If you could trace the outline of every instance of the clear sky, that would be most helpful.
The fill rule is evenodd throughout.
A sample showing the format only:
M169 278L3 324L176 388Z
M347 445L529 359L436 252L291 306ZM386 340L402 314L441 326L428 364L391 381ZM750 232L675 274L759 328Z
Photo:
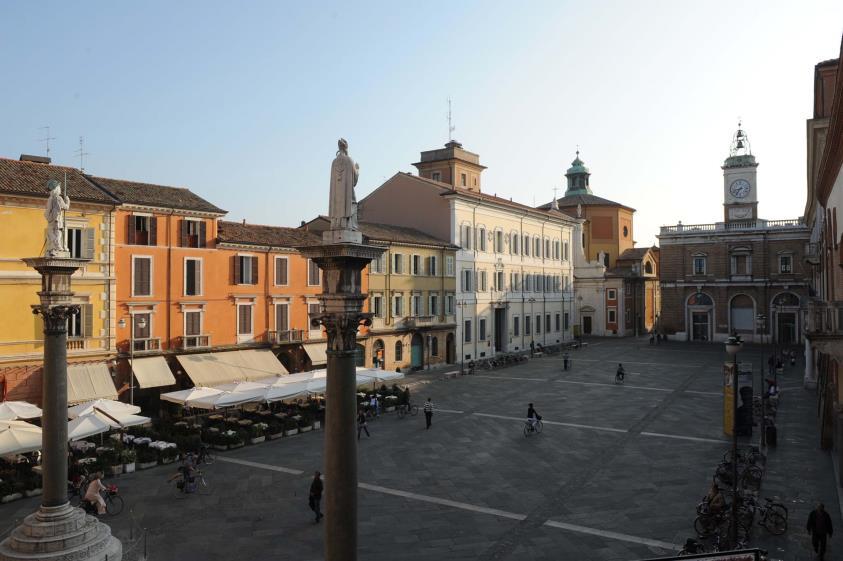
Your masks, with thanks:
M188 187L229 212L229 219L292 226L327 210L328 175L338 136L349 139L351 156L361 165L358 199L398 171L411 171L420 151L440 147L447 141L446 98L452 97L456 138L482 158L485 191L529 204L549 202L579 144L596 194L637 208L635 237L639 245L653 244L660 224L713 222L722 218L722 163L740 115L759 163L759 212L769 219L801 216L805 198L805 122L812 110L813 64L838 56L843 26L842 1L620 1L232 2L47 2L6 0L0 16L0 52L4 61L0 89L0 156L16 158L20 153L44 154L42 126L51 126L53 162L78 166L78 137L85 137L86 171L99 175Z

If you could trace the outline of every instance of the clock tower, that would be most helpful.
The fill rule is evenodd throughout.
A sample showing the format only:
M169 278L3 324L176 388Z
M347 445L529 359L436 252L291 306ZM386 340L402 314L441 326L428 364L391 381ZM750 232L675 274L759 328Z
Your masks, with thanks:
M726 222L745 221L757 219L757 168L758 164L751 152L748 137L739 122L738 129L733 138L730 150L730 155L724 162L722 167L724 178L724 218Z

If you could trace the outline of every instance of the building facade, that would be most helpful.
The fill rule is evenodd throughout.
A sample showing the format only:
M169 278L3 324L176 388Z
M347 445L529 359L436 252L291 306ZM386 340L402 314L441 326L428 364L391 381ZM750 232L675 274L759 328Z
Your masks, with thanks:
M657 332L661 303L661 295L659 277L659 259L660 253L658 247L626 249L616 260L614 267L606 272L606 306L608 311L607 328L621 336L638 336ZM613 305L616 311L611 313Z
M456 287L457 356L464 360L490 357L499 352L523 351L533 345L555 345L572 337L573 298L573 235L580 222L556 209L537 209L482 192L480 175L483 169L476 154L464 150L458 142L451 141L442 149L423 152L417 167L420 176L398 173L361 201L359 207L361 220L412 227L457 246L455 267Z
M660 231L661 330L669 337L682 340L705 341L722 341L735 332L746 341L759 342L775 341L782 346L802 344L810 274L802 259L810 233L802 218L783 220L765 220L757 217L757 161L751 152L747 135L739 128L734 137L729 156L723 164L724 221L708 224L664 226Z
M64 184L71 203L66 218L68 247L73 257L89 259L89 263L73 275L74 302L80 305L81 313L69 319L67 350L71 377L78 370L84 377L90 364L96 366L101 397L116 396L113 385L102 385L110 382L108 362L115 352L115 326L116 278L114 269L116 200L76 169L51 164L49 158L22 155L20 160L0 159L0 293L0 383L0 398L40 403L43 353L43 325L40 317L32 314L31 306L39 302L38 292L41 288L41 276L22 262L22 258L43 255L46 226L44 211L48 195L47 182L54 179ZM90 395L75 395L71 386L70 401Z

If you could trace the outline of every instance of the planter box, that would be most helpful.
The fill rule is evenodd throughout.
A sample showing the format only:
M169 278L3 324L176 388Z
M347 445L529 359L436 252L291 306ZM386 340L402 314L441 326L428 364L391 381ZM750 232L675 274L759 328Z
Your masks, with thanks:
M31 497L38 496L42 494L42 488L35 488L37 489L28 490L24 492L25 496L27 497Z
M392 405L394 406L387 406L385 409L386 412L391 412L395 411L396 407L396 406Z
M137 463L137 467L140 471L141 470L149 469L158 465L158 461L152 461L148 462L139 462Z
M299 429L296 428L296 429L285 430L284 433L285 436L292 436L298 434L299 430Z
M266 437L270 440L274 440L280 438L284 436L284 433L282 432L275 434L267 434Z
M123 473L123 466L121 463L120 465L116 465L108 466L108 472L112 475L118 475Z
M133 463L128 463L124 464L123 468L123 472L126 473L131 473L135 472L136 464L136 462L131 462Z
M216 450L223 451L229 450L228 449L228 445L222 444L211 444L212 448Z
M161 464L169 464L174 462L176 458L172 457L162 457L161 460Z
M266 437L265 436L261 436L259 437L255 437L250 439L251 444L257 444L265 441Z
M19 499L23 497L23 493L11 493L13 494L6 495L0 498L0 503L6 503L14 501Z
M312 425L314 430L319 430L321 427L321 422L319 421L314 421L313 425Z
M237 443L229 445L229 449L236 449L244 446L244 443L242 442L238 442L240 443Z
M312 425L307 425L309 426L304 426L299 428L299 431L302 433L308 432L312 430Z

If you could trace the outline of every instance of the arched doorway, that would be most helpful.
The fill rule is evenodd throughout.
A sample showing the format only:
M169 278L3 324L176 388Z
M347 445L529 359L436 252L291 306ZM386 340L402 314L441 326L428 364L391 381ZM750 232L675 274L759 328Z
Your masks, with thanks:
M423 367L424 349L424 341L422 337L419 333L415 333L412 338L411 343L411 367L415 370L421 369Z
M796 294L789 292L783 292L778 294L773 298L772 307L775 317L774 325L776 330L775 337L777 342L782 345L795 344L799 342L798 320L800 303L800 299Z
M378 339L373 343L372 352L372 363L373 367L378 368L384 369L385 365L384 356L385 356L384 349L384 343L382 339Z
M687 312L686 319L687 323L690 327L689 332L689 339L695 341L711 341L714 321L713 312L714 307L712 298L708 295L700 291L689 296L687 300L686 307Z
M449 364L455 364L455 342L453 333L448 333L446 337L446 362Z
M730 302L730 315L729 332L744 335L752 335L755 331L755 302L749 295L743 294L738 294L733 297Z

